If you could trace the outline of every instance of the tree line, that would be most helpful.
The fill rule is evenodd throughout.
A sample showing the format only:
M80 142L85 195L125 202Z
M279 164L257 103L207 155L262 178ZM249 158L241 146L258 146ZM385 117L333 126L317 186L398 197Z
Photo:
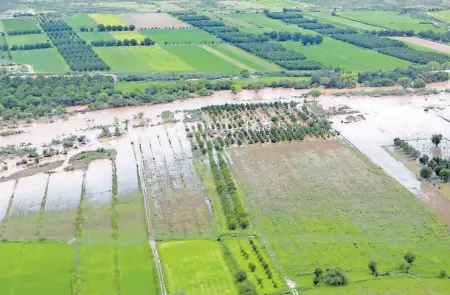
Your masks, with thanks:
M11 51L28 50L41 49L50 48L52 47L51 43L47 42L43 43L29 44L19 45L15 45L11 46Z
M20 35L38 34L41 34L42 31L39 29L34 29L32 30L21 30L11 31L7 33L7 34L11 36Z
M300 41L304 46L311 45L320 44L323 42L323 38L321 35L317 34L318 35L303 34L299 32L293 32L295 33L287 32L279 32L273 31L271 32L266 32L262 34L266 36L267 36L271 39L277 41L283 42L284 41L290 41L290 40L298 42Z
M143 40L143 41L139 42L135 39L124 39L123 41L119 40L101 41L103 40L97 41L91 41L91 45L95 47L99 47L118 46L139 46L137 45L144 46L150 46L155 44L155 42L149 38L148 37Z
M97 26L97 30L100 32L108 31L106 32L113 31L134 31L135 29L135 25L124 26L120 25L106 25L100 24Z

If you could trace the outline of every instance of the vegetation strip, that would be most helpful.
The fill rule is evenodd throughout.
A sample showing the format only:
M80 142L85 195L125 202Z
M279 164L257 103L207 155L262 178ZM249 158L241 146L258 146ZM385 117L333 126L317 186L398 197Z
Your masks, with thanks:
M14 184L13 190L11 196L9 200L7 211L6 210L5 216L1 224L0 225L0 239L3 239L3 235L5 231L8 220L14 197L17 186L18 180L16 180Z
M36 237L41 240L41 239L45 239L44 238L42 235L42 228L44 217L46 201L47 201L47 197L50 180L50 175L47 179L47 181L43 198L41 202L37 224L36 231Z
M72 289L73 295L82 295L82 281L80 267L80 247L81 239L83 236L84 209L85 207L86 185L86 171L83 175L82 186L80 200L76 222L76 226L74 248L74 256L72 268L71 272L72 274Z
M114 159L112 165L112 180L113 178L112 185L112 228L113 230L112 237L114 241L114 251L115 279L117 295L122 295L123 293L121 288L120 279L119 257L118 254L119 248L118 250L119 245L118 238L119 240L119 235L118 212L118 207L119 201L117 185L117 169L116 164Z

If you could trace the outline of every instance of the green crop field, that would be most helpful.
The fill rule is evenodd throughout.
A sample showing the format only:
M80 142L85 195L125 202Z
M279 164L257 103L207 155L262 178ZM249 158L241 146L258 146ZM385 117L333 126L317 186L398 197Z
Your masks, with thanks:
M125 92L123 93L128 93L138 89L141 91L143 91L151 86L156 85L174 85L178 83L175 81L160 81L162 82L156 81L118 81L114 86L114 90Z
M212 240L190 240L186 241L179 241L158 243L158 247L161 258L169 294L174 294L177 292L183 292L187 294L204 295L233 295L238 294L232 275L225 262L220 244L216 241Z
M21 295L29 294L42 295L71 295L71 271L73 256L73 247L65 243L37 242L29 242L25 243L13 242L2 242L0 245L0 294Z
M123 41L126 39L130 40L133 39L137 40L139 42L143 41L146 37L139 32L137 31L123 31L119 32L115 31L117 32L113 32L109 33L117 40L119 40Z
M81 38L90 43L90 42L95 41L110 41L114 40L113 36L110 33L106 32L77 32L77 33Z
M287 24L279 20L272 19L267 17L261 13L246 13L244 14L236 13L231 15L232 17L248 23L255 26L258 29L252 28L243 27L239 28L244 32L255 33L260 33L272 31L282 32L286 31L291 32L297 32L309 34L315 34L315 33L301 28L297 26Z
M281 11L281 8L306 8L310 6L311 6L311 4L303 2L296 1L282 0L250 0L249 2L254 4L255 5L260 5L267 8L276 8ZM239 6L235 8L239 9Z
M133 54L140 59L142 63L147 64L153 71L160 72L183 71L189 71L194 69L191 66L173 54L168 51L166 47L157 46L143 47L129 47L128 50Z
M431 16L446 22L450 22L450 10L440 10L442 11L431 12L427 12L427 14L429 14Z
M90 17L98 24L102 24L106 26L108 25L113 26L121 25L123 26L127 26L128 24L121 20L119 16L118 15L110 14L89 14L89 18Z
M343 17L363 23L371 25L380 27L401 30L408 30L412 29L416 32L431 30L442 33L445 32L445 29L437 27L430 23L422 23L423 21L404 15L399 15L395 12L391 11L362 11L350 11L340 12L339 15Z
M170 43L168 44L179 43L179 44L184 43L196 44L203 43L220 43L220 39L204 31L197 29L158 29L156 30L141 30L140 32L154 41L158 44L163 44Z
M210 47L224 55L244 65L250 70L259 71L263 72L264 71L277 71L283 69L275 64L269 62L265 60L250 54L243 50L234 46L226 44L222 45L207 45Z
M50 42L47 36L43 34L33 34L29 35L21 35L7 36L7 41L9 46L18 45L33 44Z
M32 66L35 72L40 73L63 73L71 71L69 67L65 61L56 48L50 48L48 49L29 50L17 51L11 51L13 62L20 64L28 64Z
M299 289L313 288L313 271L317 268L340 267L346 271L350 281L348 288L357 288L353 282L373 279L364 293L375 294L383 285L384 280L372 277L367 266L370 260L378 262L378 273L392 272L385 280L396 277L400 279L406 275L400 267L405 253L411 250L417 257L409 272L409 276L426 277L436 277L442 269L449 269L450 241L446 227L403 187L357 151L338 141L317 141L282 145L277 147L234 149L230 150L237 173L242 182L254 212L255 219L259 222L284 270L296 281ZM425 284L416 287L424 294L432 287ZM402 289L398 289L392 294L403 294ZM340 294L362 294L356 291ZM334 289L328 294L337 294Z
M75 31L79 31L81 27L89 28L93 28L95 29L97 28L97 24L89 15L85 14L75 14L71 16L66 18L65 20Z
M356 29L356 30L375 31L383 30L384 29L376 26L369 25L359 22L337 16L332 16L331 13L319 12L304 12L305 15L323 22L330 23L338 27Z
M216 55L204 49L199 46L179 45L173 46L164 46L163 49L174 55L190 66L194 69L199 72L222 72L239 71L239 67L236 66L222 59Z
M333 67L342 66L346 69L356 71L360 71L384 69L404 68L408 66L409 62L385 55L366 49L361 48L344 42L333 39L329 37L325 37L323 42L319 45L305 46L298 42L283 42L281 43L285 48L299 52L305 55L310 60L314 60Z
M5 19L0 21L3 23L4 29L6 33L17 31L34 30L38 29L38 27L36 21L32 19Z
M130 51L127 47L95 47L94 50L100 57L107 64L111 67L111 71L118 72L148 72L152 70L140 59L132 53Z

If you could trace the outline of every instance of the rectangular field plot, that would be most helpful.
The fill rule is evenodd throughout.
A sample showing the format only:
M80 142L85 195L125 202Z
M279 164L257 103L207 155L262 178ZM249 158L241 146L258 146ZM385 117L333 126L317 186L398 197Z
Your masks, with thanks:
M133 39L137 40L139 42L143 41L146 37L139 32L137 31L125 31L119 32L115 31L117 32L111 32L110 34L117 40L123 41L126 39L130 40Z
M115 279L114 246L115 241L111 240L100 243L83 243L80 247L80 276L82 281L81 290L81 294L86 295L106 295L117 294Z
M185 23L170 15L166 13L143 13L141 14L121 14L120 18L130 25L135 25L137 30L146 29L160 29L171 28L169 29L176 28L187 28L191 27L189 24Z
M154 41L158 44L162 45L173 44L182 44L184 43L189 44L212 43L220 43L220 39L204 31L197 29L158 29L156 30L141 30L140 32Z
M116 163L117 184L118 188L118 195L125 195L137 192L139 188L138 187L138 180L136 166L136 162L133 147L128 140L121 140L116 149L117 150Z
M6 33L18 31L22 31L37 30L38 28L36 21L32 19L5 19L1 21L3 24L4 30Z
M133 54L140 59L143 64L147 64L153 71L158 72L190 71L194 70L191 66L184 61L168 51L166 47L155 46L145 47L140 46L138 47L128 47L128 50Z
M425 31L430 30L443 33L445 29L436 27L431 23L427 23L419 19L413 18L409 16L404 15L400 15L393 11L380 11L366 10L368 11L360 10L350 11L339 12L339 16L346 18L370 25L377 26L385 28L401 30L412 30L417 33L421 31Z
M234 258L238 263L240 268L246 272L249 280L256 288L259 294L269 294L274 293L283 288L285 284L281 276L274 266L271 259L267 254L262 243L255 239L236 239L224 241L225 243L231 251ZM263 257L263 261L267 263L273 277L269 279L262 264L258 259L255 249ZM249 267L250 262L256 267L255 271L251 271ZM261 284L258 283L258 279L262 279ZM250 243L251 240L253 244Z
M169 294L173 294L177 292L185 292L186 294L207 295L233 295L238 294L232 275L225 262L220 244L216 241L212 240L191 240L187 241L180 241L159 243L158 247L161 258Z
M94 50L105 63L111 67L111 71L118 72L150 72L151 68L140 59L132 53L131 53L127 47L95 47Z
M449 268L450 242L444 225L418 202L409 192L358 152L338 141L329 140L310 142L285 144L274 147L242 148L231 149L230 153L236 168L236 172L242 181L253 209L255 218L259 221L282 267L296 281L304 278L299 274L310 273L317 268L339 267L347 271L351 282L353 272L363 271L368 276L367 262L373 260L378 263L379 272L392 271L396 272L405 252L410 251L418 255L409 272L422 276L432 275L436 270ZM307 280L307 287L311 285L313 277ZM369 293L377 289L365 290ZM305 288L303 284L297 288Z
M260 72L269 71L278 71L283 69L279 66L258 57L248 53L241 49L231 45L227 44L222 44L220 45L206 45L211 48L215 51L219 52L219 56L224 55L225 57L230 59L237 63L239 63L241 68L246 68L252 71L262 71Z
M55 173L50 176L45 207L45 211L40 232L41 236L49 238L55 238L60 239L73 237L75 233L75 227L76 219L80 202L83 178L83 171L76 171L74 172L61 172Z
M229 62L206 50L199 46L181 45L175 45L173 46L165 46L163 47L167 52L171 53L199 72L224 72L239 71L239 67Z
M48 179L48 174L39 174L33 176L22 178L18 181L9 213L5 231L2 237L10 240L29 239L34 239L36 236L37 224L40 214L41 203L44 197Z
M98 24L102 24L106 26L108 25L112 26L116 26L120 25L123 26L127 26L128 24L123 21L119 18L119 16L112 14L89 14L89 18L90 17Z
M19 64L28 64L32 66L35 72L40 73L63 73L71 71L64 59L60 54L56 48L49 48L47 49L30 50L14 51L11 52L13 61Z
M14 191L15 183L15 181L6 181L8 182L4 182L0 183L0 225L6 216L10 200Z
M71 295L71 271L73 256L73 250L72 246L62 243L40 242L29 242L23 243L17 242L7 243L0 243L0 282L0 294L21 295L31 294L36 295Z
M34 44L41 43L45 43L49 42L49 40L47 36L43 34L34 34L30 35L23 35L9 36L7 37L7 41L9 46L17 45Z
M153 128L147 138L141 138L140 143L143 156L139 155L138 160L143 167L145 175L143 181L147 188L154 235L158 238L170 237L172 238L187 237L210 236L214 233L214 222L210 202L193 165L192 156L189 143L184 135L184 128L181 123L171 127L159 126Z
M307 59L321 62L325 65L336 67L337 66L343 66L346 70L361 71L384 69L406 68L411 63L370 50L361 48L329 37L325 37L322 43L318 45L304 46L299 42L282 42L281 44L287 49L299 52L305 55Z
M305 30L297 26L293 25L287 24L279 20L272 19L268 17L261 13L246 13L242 14L236 13L231 15L232 17L248 23L256 27L262 31L260 33L271 31L284 32L286 31L291 32L305 32ZM313 31L312 34L316 34Z
M81 27L88 28L92 28L96 29L97 28L97 24L89 15L85 14L75 14L71 16L66 18L65 21L68 24L76 31L79 31Z
M334 16L330 14L332 13L318 12L306 12L305 15L324 22L332 24L338 27L344 28L348 28L352 29L370 31L379 31L384 29L382 28L366 24L337 16Z
M110 160L98 160L91 163L86 173L85 182L85 196L84 211L83 215L84 219L83 224L83 239L87 242L96 241L112 238L112 168Z
M78 35L83 39L89 43L93 41L110 41L114 40L114 38L110 33L106 32L77 32Z

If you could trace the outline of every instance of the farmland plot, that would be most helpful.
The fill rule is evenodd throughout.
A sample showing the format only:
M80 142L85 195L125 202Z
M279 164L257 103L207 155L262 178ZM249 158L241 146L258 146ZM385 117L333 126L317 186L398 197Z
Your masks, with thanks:
M171 28L169 29L178 28L190 28L191 26L166 13L145 13L141 14L121 14L120 18L130 25L135 25L137 30L144 29L162 29Z
M24 31L37 30L38 28L36 21L32 19L4 19L2 21L5 32L8 33L16 31Z
M46 49L30 50L11 51L12 59L15 63L22 64L28 64L32 66L35 72L40 73L63 73L71 71L69 67L61 55L56 48L50 48Z
M8 36L7 39L9 46L18 45L18 46L27 44L31 44L44 43L50 42L47 36L43 34L33 34L31 35L24 35Z
M148 65L153 71L158 72L184 71L189 71L194 69L185 62L176 56L164 49L167 49L160 46L141 47L143 46L137 47L128 47L128 50L138 58L141 60L141 63Z
M135 157L133 147L128 140L123 140L119 142L117 147L116 166L118 193L119 196L131 194L138 191L138 182Z
M143 181L147 187L151 206L150 211L156 238L174 237L210 236L213 232L214 226L211 208L203 187L194 169L189 144L185 138L182 124L178 124L174 127L161 125L152 129L148 139L140 138L139 147L142 151L142 159L146 177Z
M82 188L83 176L83 171L75 171L73 172L63 172L55 173L50 176L44 213L40 235L44 237L61 239L74 237L75 231L75 223L79 207Z
M0 183L0 225L6 216L10 200L14 191L15 181L6 181L8 182L4 182Z
M107 65L111 67L111 71L118 72L150 72L151 70L142 60L135 55L129 51L127 47L95 47L94 50L99 56Z
M197 29L159 29L157 30L141 30L140 32L154 41L158 44L176 44L187 43L191 44L208 43L220 43L220 39L204 31Z
M114 37L110 34L107 32L77 32L78 35L84 40L90 43L90 42L95 41L110 41L114 40Z
M97 24L89 15L85 14L75 14L65 19L65 22L71 26L74 30L79 31L81 27L88 28L97 28Z
M44 197L48 180L48 174L40 174L19 179L9 213L5 231L3 237L10 240L27 239L34 239L36 236L37 224L40 214L41 203Z
M89 18L90 17L98 24L102 24L106 26L108 25L112 26L116 26L120 25L123 26L127 26L128 24L122 21L117 15L111 14L89 14Z
M372 278L367 268L367 262L373 260L378 262L380 272L391 271L395 273L401 272L399 265L405 252L411 251L417 255L416 261L410 270L410 274L421 276L429 276L449 267L450 241L444 225L427 211L406 189L386 175L357 152L337 141L294 143L272 147L231 149L231 154L238 174L242 180L254 212L255 219L259 222L281 264L290 276L299 282L299 289L312 287L313 276L300 274L311 273L316 268L339 267L349 271L350 282L359 280ZM383 284L383 280L376 280L379 284L374 283L366 292L374 291ZM397 294L404 294L399 290Z
M140 42L144 40L145 38L146 37L139 32L135 31L123 31L119 32L117 31L115 32L111 32L110 34L117 40L124 41L125 39L132 40L130 39L134 39L138 42Z

